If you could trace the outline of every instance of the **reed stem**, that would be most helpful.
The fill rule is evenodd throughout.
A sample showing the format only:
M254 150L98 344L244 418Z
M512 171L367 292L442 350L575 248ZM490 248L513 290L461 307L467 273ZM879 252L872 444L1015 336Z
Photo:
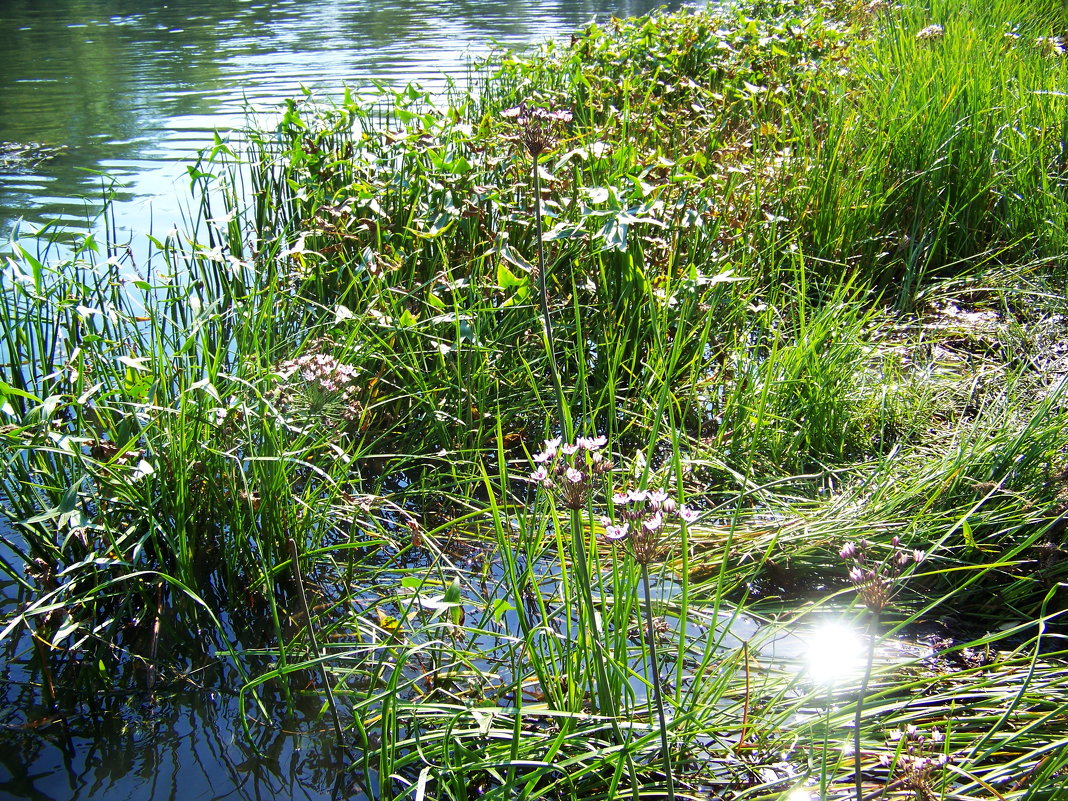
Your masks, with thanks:
M289 537L287 541L291 559L291 564L298 591L299 599L306 619L309 643L313 654L317 662L320 675L326 694L334 725L338 746L343 747L344 734L336 702L325 664L322 660L320 651L313 626L310 608L307 600L299 564L299 554L295 538Z
M667 736L666 718L662 695L656 650L651 601L651 597L647 563L641 563L642 578L646 610L647 638L649 646L650 662L650 672L653 688L655 704L659 720L662 749L662 758L666 780L666 784L669 801L674 801L675 797L671 759Z
M863 797L861 741L861 724L864 701L873 666L876 636L878 627L879 611L873 610L869 619L869 638L867 658L864 673L860 687L855 710L853 734L854 756L854 776L857 801L862 801Z

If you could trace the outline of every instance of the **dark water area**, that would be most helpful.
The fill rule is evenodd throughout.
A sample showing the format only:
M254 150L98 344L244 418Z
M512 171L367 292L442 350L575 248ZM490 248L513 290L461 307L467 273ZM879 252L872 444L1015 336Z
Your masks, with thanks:
M370 86L374 80L398 87L415 81L430 89L443 86L445 74L462 81L472 58L487 54L496 45L512 48L567 34L592 20L643 14L663 4L662 0L365 0L169 0L0 0L0 155L29 145L44 144L50 157L0 158L0 240L7 239L16 220L23 218L27 229L55 220L77 231L101 208L101 186L116 180L118 227L138 233L166 231L181 220L181 202L188 200L188 181L181 178L197 151L212 143L213 132L242 127L249 112L270 113L285 98L299 95L303 86L327 94Z
M97 696L80 702L78 712L60 717L35 703L34 673L27 673L30 683L5 682L0 727L0 799L142 799L177 801L208 799L288 799L365 798L375 794L375 788L351 768L351 759L336 749L322 722L292 713L273 721L250 720L248 733L242 730L236 694L231 690L204 690L202 681L226 685L210 672L189 677L189 685L161 691ZM20 670L18 664L5 667L5 673Z

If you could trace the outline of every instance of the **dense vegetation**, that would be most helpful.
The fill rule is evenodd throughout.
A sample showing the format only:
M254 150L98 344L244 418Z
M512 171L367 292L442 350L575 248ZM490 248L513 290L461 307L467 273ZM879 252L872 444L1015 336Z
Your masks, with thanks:
M412 89L290 101L275 131L251 131L240 149L221 140L188 172L201 208L189 231L154 241L149 263L90 237L59 256L46 237L15 242L3 270L2 497L16 535L0 555L20 597L2 632L10 649L36 648L43 700L60 707L106 683L177 681L185 669L221 654L242 677L247 715L265 716L269 698L308 708L354 750L352 771L369 795L388 797L612 798L637 796L1018 799L1068 798L1068 648L1063 647L1068 424L1065 388L1068 177L1066 10L1055 0L842 3L754 2L735 9L660 15L591 28L529 56L499 55L443 100ZM841 617L866 633L866 660L833 682L776 657L776 645Z

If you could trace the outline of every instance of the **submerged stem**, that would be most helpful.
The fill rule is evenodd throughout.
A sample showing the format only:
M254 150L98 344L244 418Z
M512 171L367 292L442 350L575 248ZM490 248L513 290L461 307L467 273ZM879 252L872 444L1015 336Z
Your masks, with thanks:
M675 797L670 753L668 743L666 727L666 719L660 682L656 652L650 589L647 564L643 562L641 568L646 610L647 637L649 646L650 662L650 670L656 707L659 720L662 749L662 758L669 801L674 801Z

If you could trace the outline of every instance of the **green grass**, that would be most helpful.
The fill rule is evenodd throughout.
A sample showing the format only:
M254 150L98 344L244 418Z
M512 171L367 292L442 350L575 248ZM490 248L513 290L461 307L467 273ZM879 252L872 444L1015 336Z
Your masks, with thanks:
M1068 782L1064 629L1066 471L1064 157L1065 15L1059 3L877 4L764 2L716 12L665 14L595 27L527 56L499 54L443 100L412 89L289 101L275 129L249 132L242 150L221 141L189 169L197 204L184 234L154 241L147 266L92 238L61 254L45 236L16 242L0 273L2 502L15 533L0 566L21 588L1 637L35 650L43 691L132 682L145 661L167 677L216 651L243 671L243 707L250 720L310 699L329 726L325 669L357 771L375 796L418 799L624 797L798 797L855 798L854 716L864 797L1062 799ZM860 705L860 672L826 688L773 654L772 641L838 616L866 625L838 552L850 540L885 555L894 536L927 557L895 582L893 606L879 614L875 665ZM624 515L615 493L660 488L702 513L697 523L666 525L648 604L639 565L604 533ZM567 432L566 415L576 436L605 435L613 465L575 506L529 479L543 441ZM538 235L530 156L501 112L520 103L569 110L574 118L538 162L544 237ZM667 782L644 620L663 620L656 642L673 781ZM933 652L886 658L883 647L932 636ZM543 339L542 278L553 335Z

